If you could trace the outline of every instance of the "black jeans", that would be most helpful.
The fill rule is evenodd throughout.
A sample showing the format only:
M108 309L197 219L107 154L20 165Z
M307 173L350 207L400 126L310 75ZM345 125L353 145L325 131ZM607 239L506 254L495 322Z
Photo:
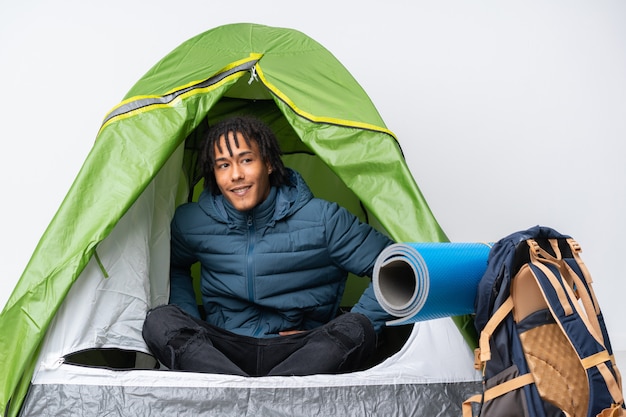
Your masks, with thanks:
M292 335L267 338L256 338L238 335L195 318L173 305L164 305L153 309L148 312L143 328L143 336L149 348L159 361L172 370L182 370L200 372L249 376L281 375L285 376L339 373L359 370L376 348L376 336L372 324L365 316L355 313L345 313L320 328Z

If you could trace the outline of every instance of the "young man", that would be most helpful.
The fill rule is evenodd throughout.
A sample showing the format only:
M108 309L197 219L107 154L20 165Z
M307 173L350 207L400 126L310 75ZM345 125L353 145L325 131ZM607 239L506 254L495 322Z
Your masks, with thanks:
M349 271L358 275L371 275L377 256L392 241L336 204L315 198L298 173L283 166L276 137L264 123L250 117L236 117L217 123L210 130L200 155L206 188L197 202L183 205L177 209L171 225L171 292L169 305L157 307L148 313L143 332L147 344L159 360L171 369L250 376L277 375L301 375L349 372L360 368L375 349L376 335L389 317L376 302L371 284L351 312L336 316ZM197 262L201 264L201 292L206 320L200 318L190 272L191 265Z

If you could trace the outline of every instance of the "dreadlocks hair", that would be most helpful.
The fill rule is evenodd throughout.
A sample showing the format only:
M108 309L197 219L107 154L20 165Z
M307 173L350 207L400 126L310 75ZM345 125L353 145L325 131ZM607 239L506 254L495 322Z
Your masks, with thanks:
M269 163L272 168L269 178L272 186L288 185L290 182L288 173L281 158L282 153L275 135L267 125L258 119L250 116L234 116L220 121L209 128L205 140L200 149L200 165L206 188L215 195L221 194L214 175L215 157L215 146L222 152L221 137L228 138L231 133L236 147L240 146L238 141L237 132L241 133L247 145L251 147L251 140L258 145L262 160ZM228 152L232 156L234 152L229 141L225 141Z

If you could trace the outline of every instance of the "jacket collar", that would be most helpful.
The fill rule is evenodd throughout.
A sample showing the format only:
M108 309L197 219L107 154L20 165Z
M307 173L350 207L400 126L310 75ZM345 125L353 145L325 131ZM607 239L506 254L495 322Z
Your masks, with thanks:
M199 200L200 207L211 217L232 227L246 224L251 217L257 226L272 226L276 222L296 211L314 197L301 176L295 171L288 169L291 184L278 187L271 187L269 196L264 201L249 212L241 212L235 209L223 195L213 195L207 190L203 191Z
M251 210L246 212L242 212L234 208L230 202L222 195L215 196L216 207L225 214L229 224L237 225L238 224L247 224L251 219L258 227L269 223L273 218L277 194L277 189L271 186L269 196L262 202Z

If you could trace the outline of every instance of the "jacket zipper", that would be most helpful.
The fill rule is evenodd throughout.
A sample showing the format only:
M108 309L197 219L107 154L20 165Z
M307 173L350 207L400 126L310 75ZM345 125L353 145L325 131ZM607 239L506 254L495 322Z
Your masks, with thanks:
M247 219L248 233L248 247L246 259L247 265L248 296L249 301L252 302L254 301L254 263L253 261L255 245L254 238L255 229L252 215L250 214Z
M247 273L248 295L249 302L254 302L255 297L254 284L254 278L255 274L254 267L255 233L255 228L252 214L249 214L247 219L248 233L248 246L246 262L247 262ZM259 317L256 328L253 334L256 338L263 331L261 324L263 322L262 317Z

